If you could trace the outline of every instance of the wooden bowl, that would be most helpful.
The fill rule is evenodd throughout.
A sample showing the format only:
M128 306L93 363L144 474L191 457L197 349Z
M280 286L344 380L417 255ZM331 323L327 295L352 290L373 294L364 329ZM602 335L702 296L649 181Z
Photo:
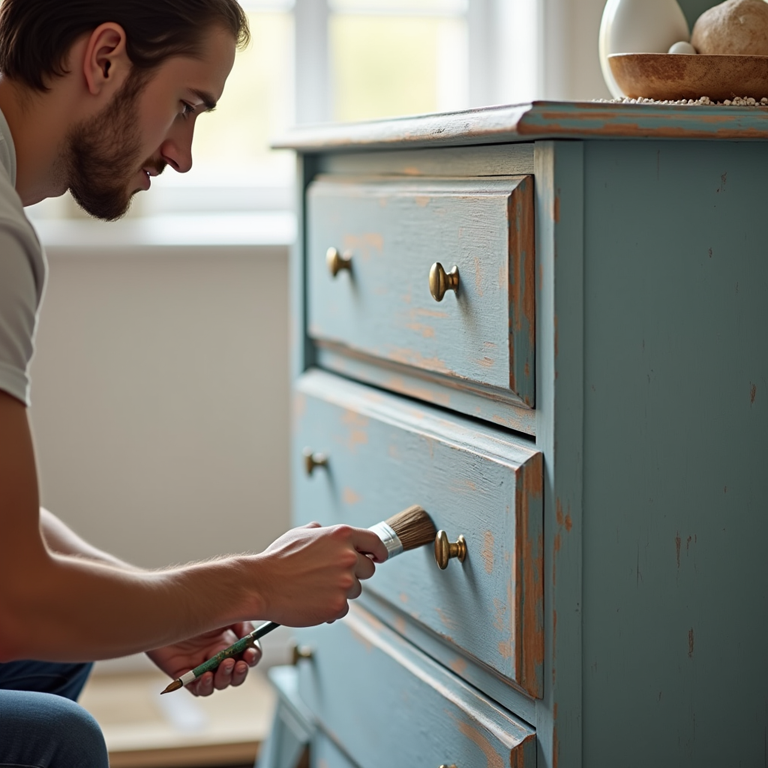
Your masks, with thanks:
M647 53L612 54L608 58L615 81L628 98L647 98L657 100L697 99L706 95L714 101L722 101L736 96L760 98L768 97L768 56L671 54Z

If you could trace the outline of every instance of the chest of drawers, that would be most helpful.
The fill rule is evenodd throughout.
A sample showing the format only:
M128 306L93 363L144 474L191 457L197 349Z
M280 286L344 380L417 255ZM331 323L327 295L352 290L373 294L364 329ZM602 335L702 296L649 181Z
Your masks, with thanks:
M667 766L764 765L768 747L768 556L768 248L760 228L768 198L768 115L762 110L544 103L295 132L286 142L299 156L300 234L293 261L294 521L371 525L412 504L421 504L467 556L439 570L430 547L408 553L380 567L345 621L296 632L304 651L295 668L274 671L282 703L260 765L365 768L389 766Z

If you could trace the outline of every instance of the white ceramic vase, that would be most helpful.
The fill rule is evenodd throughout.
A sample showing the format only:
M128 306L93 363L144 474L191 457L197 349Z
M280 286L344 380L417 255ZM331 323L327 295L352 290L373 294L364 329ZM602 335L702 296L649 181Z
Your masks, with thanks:
M599 56L604 80L615 99L625 96L613 78L607 56L616 53L666 53L673 44L680 41L689 41L690 33L683 11L676 0L607 0L602 18L599 35Z

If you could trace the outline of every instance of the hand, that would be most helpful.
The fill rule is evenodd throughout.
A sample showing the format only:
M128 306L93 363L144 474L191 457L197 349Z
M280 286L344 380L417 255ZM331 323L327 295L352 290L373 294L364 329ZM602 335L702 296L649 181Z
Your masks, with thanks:
M193 669L219 652L229 647L242 637L253 630L253 626L248 622L244 622L220 629L214 630L175 644L147 652L147 656L164 672L174 680ZM256 647L248 648L239 660L233 658L225 659L214 672L207 672L186 687L194 696L207 696L212 694L214 690L222 690L229 686L239 686L244 682L250 667L255 666L261 658L262 652L257 640Z
M263 617L290 627L310 626L342 618L349 610L348 601L359 596L362 590L361 580L370 578L375 573L375 564L386 561L388 554L385 546L376 534L368 530L344 525L321 527L316 522L288 531L257 557L256 585L265 605Z

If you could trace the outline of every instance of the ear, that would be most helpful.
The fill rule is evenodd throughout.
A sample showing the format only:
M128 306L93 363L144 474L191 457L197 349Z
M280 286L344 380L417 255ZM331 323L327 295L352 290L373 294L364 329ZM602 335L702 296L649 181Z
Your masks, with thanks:
M83 61L83 73L88 91L97 97L106 91L113 92L122 84L133 66L127 53L125 30L118 24L109 22L100 25L92 31L86 42Z

